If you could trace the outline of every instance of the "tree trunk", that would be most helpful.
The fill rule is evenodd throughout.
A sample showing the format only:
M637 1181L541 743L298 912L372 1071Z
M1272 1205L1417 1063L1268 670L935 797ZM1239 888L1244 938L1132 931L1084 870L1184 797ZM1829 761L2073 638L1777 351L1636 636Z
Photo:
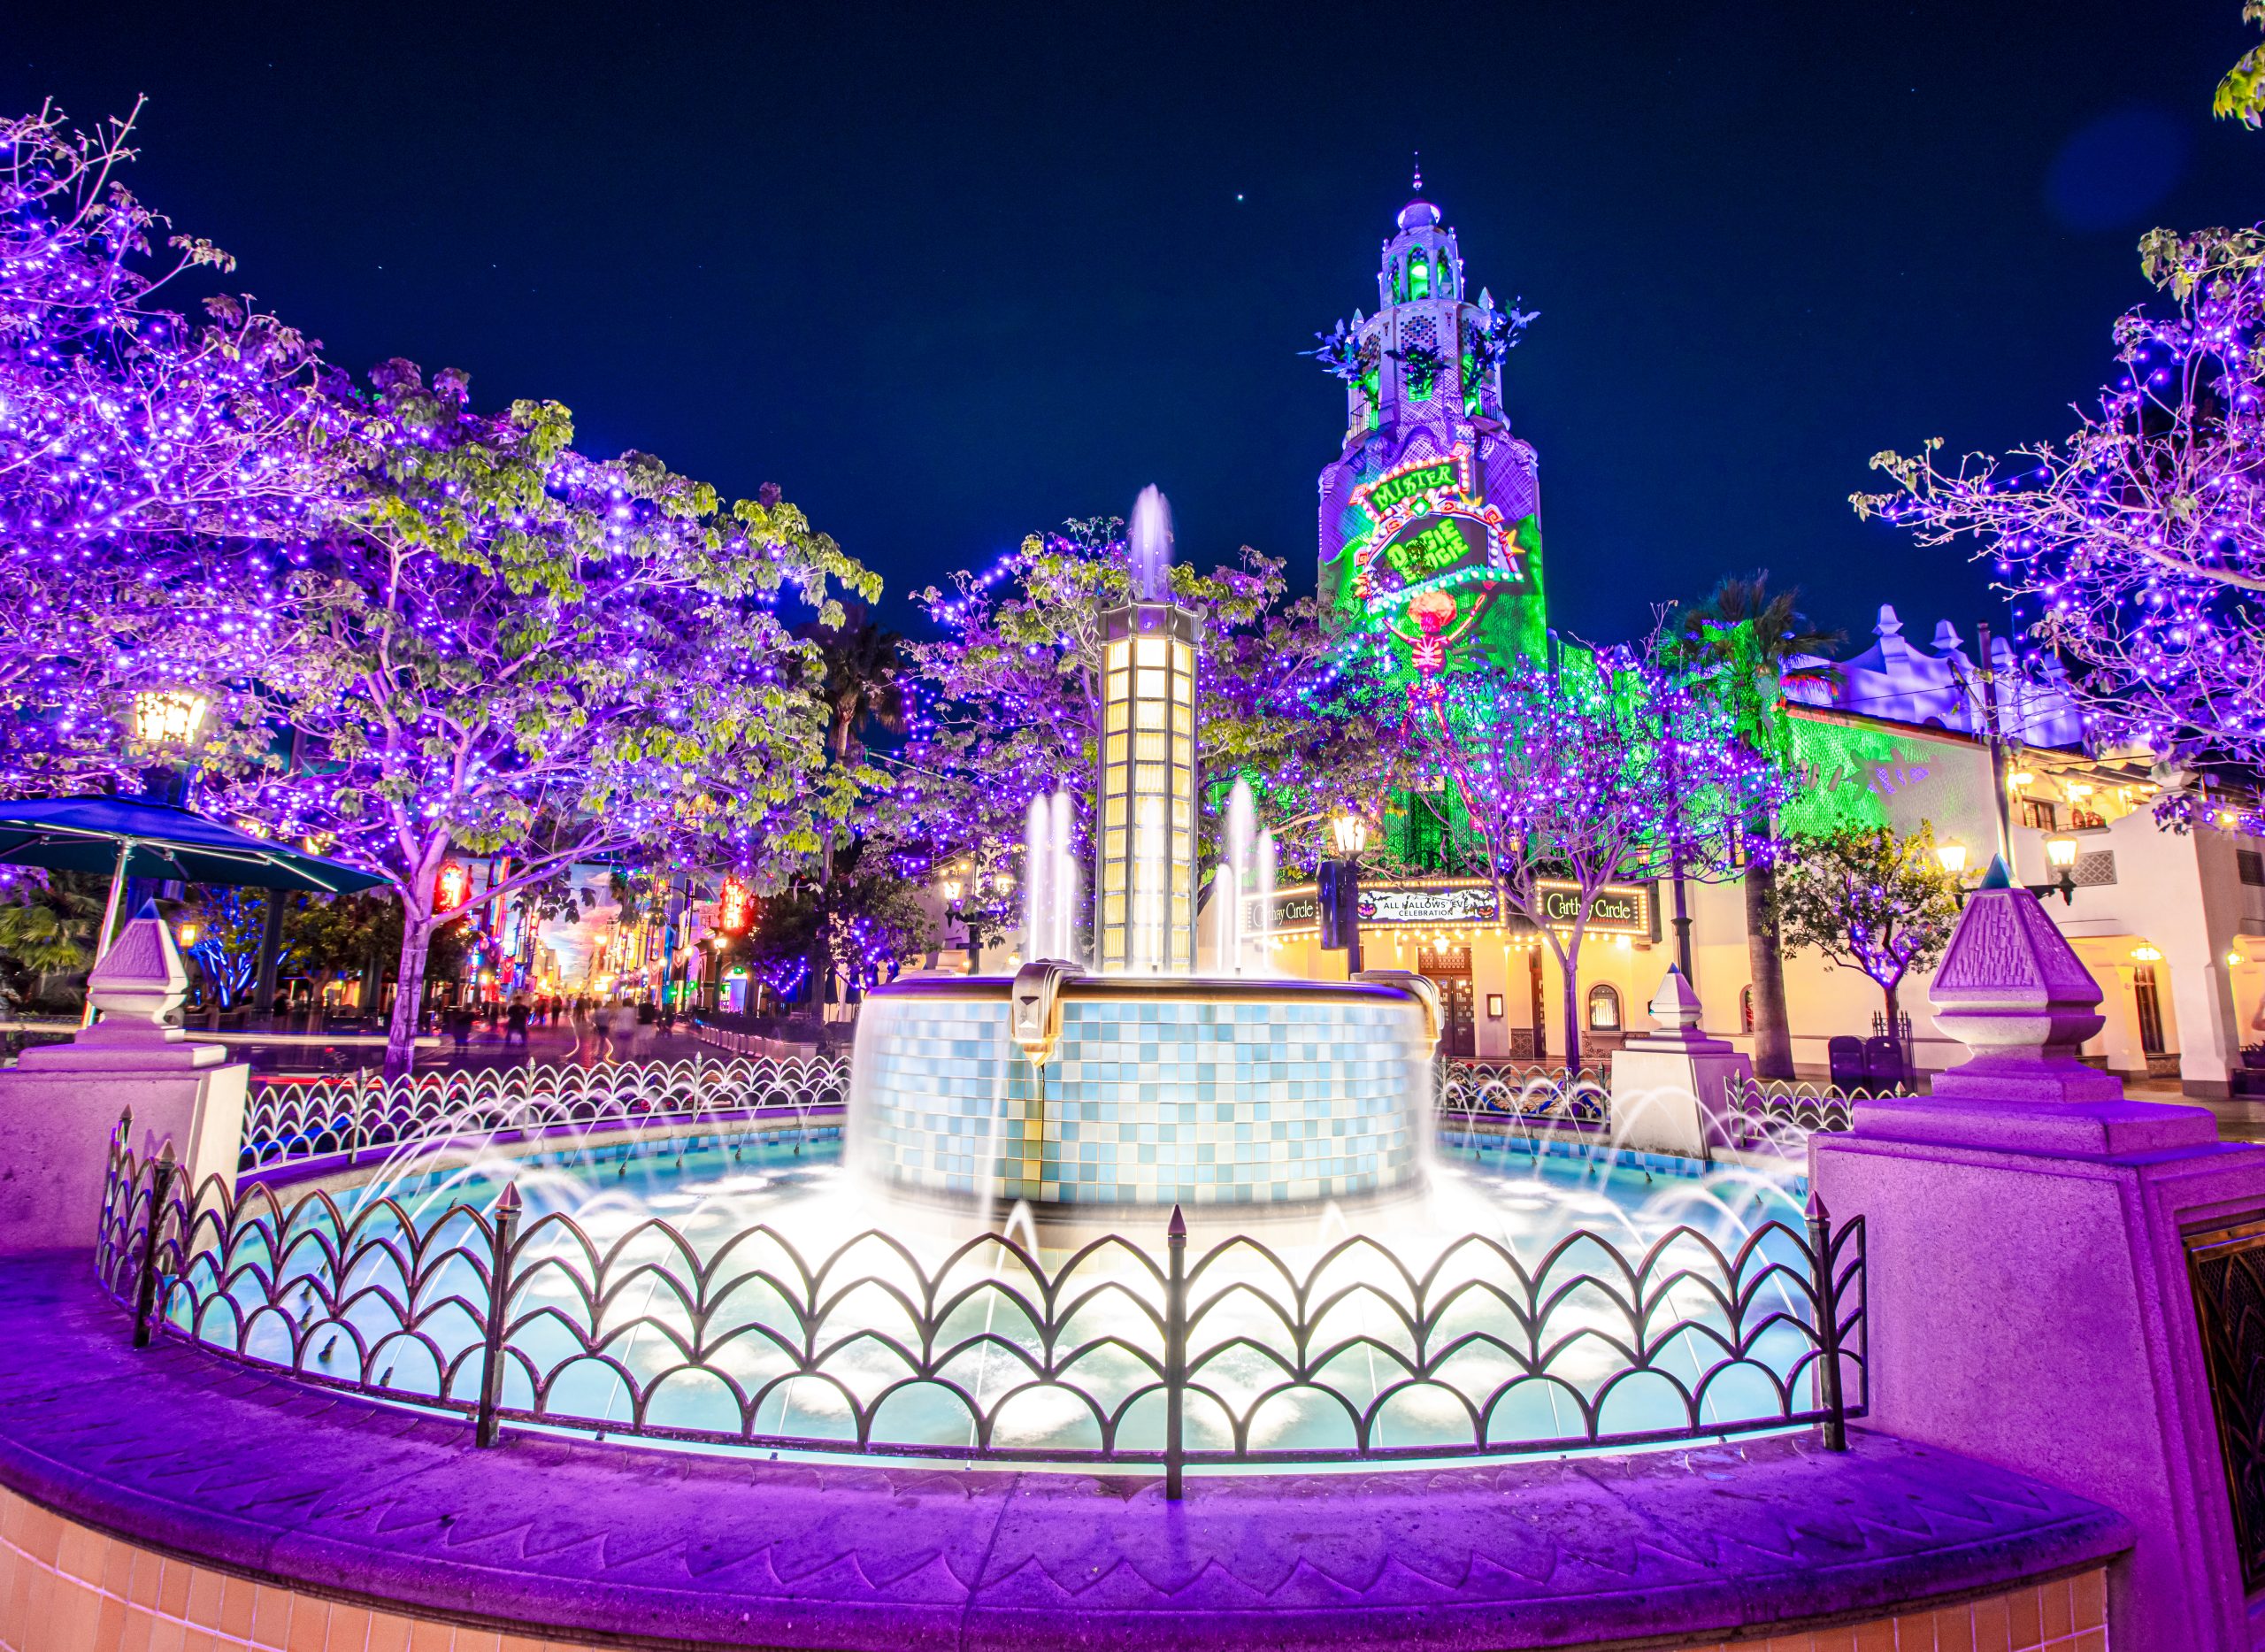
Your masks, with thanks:
M430 908L428 900L413 903L403 899L403 934L397 975L396 996L389 1023L384 1067L388 1077L404 1076L412 1071L425 977L432 937L439 926Z
M1791 1080L1794 1076L1779 928L1774 919L1775 866L1756 859L1749 862L1744 882L1754 1017L1754 1066L1758 1079Z
M1566 1067L1570 1077L1578 1078L1583 1067L1582 1018L1578 987L1578 946L1577 942L1561 950L1560 957L1563 1003L1562 1009L1563 1025L1566 1035Z
M252 1009L256 1014L271 1014L278 987L287 899L292 898L288 891L278 889L264 890L265 904L262 934L257 957L257 978Z

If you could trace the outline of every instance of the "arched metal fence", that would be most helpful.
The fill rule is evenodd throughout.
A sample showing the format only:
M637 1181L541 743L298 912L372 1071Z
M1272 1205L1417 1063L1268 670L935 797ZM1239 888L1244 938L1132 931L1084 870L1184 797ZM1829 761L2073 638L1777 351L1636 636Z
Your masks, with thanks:
M426 1072L389 1079L372 1072L342 1078L266 1081L255 1092L249 1108L238 1166L242 1170L405 1143L440 1134L539 1133L563 1126L633 1128L723 1118L794 1120L838 1111L848 1101L848 1066L841 1057L764 1057L728 1060L716 1058Z
M1345 1463L1501 1456L1719 1437L1815 1422L1832 1443L1865 1403L1864 1237L1862 1221L1835 1226L1814 1203L1806 1224L1768 1222L1728 1238L1679 1226L1644 1242L1577 1229L1529 1257L1489 1235L1469 1234L1406 1254L1365 1236L1294 1253L1240 1234L1191 1253L1180 1222L1050 1252L987 1233L937 1252L876 1229L812 1254L786 1228L764 1223L713 1235L651 1216L598 1229L562 1213L525 1214L515 1185L491 1200L423 1212L387 1196L359 1203L320 1191L181 1187L170 1156L141 1162L113 1139L96 1264L104 1287L133 1312L135 1341L171 1335L308 1382L465 1416L484 1444L511 1421L735 1448L934 1458L1163 1466L1175 1492L1183 1465Z

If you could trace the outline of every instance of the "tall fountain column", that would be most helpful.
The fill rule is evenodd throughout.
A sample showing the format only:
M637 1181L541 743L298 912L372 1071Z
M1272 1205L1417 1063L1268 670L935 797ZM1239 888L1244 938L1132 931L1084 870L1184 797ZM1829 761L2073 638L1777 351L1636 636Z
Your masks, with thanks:
M1103 972L1191 974L1195 964L1195 614L1173 603L1169 588L1171 531L1168 506L1151 487L1136 502L1130 533L1134 572L1133 600L1103 615L1102 734L1097 785L1095 964Z

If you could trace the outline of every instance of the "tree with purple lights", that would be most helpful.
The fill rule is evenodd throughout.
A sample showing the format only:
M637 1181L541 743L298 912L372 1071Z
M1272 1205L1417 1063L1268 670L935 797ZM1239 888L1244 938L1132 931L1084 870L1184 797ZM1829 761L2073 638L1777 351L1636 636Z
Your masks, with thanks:
M1609 672L1571 650L1557 672L1536 664L1422 676L1409 688L1409 732L1424 758L1460 796L1503 907L1538 930L1560 967L1568 1066L1578 1070L1581 1026L1578 964L1586 932L1606 885L1672 876L1716 877L1729 871L1739 821L1775 805L1785 786L1777 766L1748 747L1725 710L1698 696L1654 656L1624 659Z
M1846 828L1821 835L1795 835L1787 840L1774 895L1785 945L1793 949L1816 948L1831 962L1860 970L1882 988L1891 1036L1898 1025L1900 982L1914 969L1924 971L1939 961L1960 918L1962 903L1956 882L1939 864L1931 828L1906 837L1886 827Z
M200 326L165 306L179 289L234 266L211 243L180 235L124 186L133 118L76 132L52 106L0 124L0 716L11 724L0 786L26 791L88 785L120 767L118 717L135 688L218 683L240 673L271 642L281 543L307 535L334 492L337 466L322 437L323 400L309 341L240 296L209 296Z
M1975 540L2010 590L2037 604L2036 634L2090 665L2074 682L2104 729L2169 756L2255 762L2265 755L2265 233L2215 230L2188 237L2158 230L2143 242L2146 273L2173 301L2166 314L2135 308L2114 329L2119 373L2063 442L2025 444L2003 459L1973 454L1949 468L1932 441L1916 457L1885 452L1872 461L1897 484L1893 493L1853 496L1857 511L1908 526L1925 545Z
M396 1072L409 1065L432 935L452 914L436 910L436 879L451 849L499 859L486 899L545 886L572 863L664 851L698 860L742 860L816 850L816 821L848 807L844 783L822 772L829 711L816 692L816 658L773 612L782 588L835 619L830 581L870 598L879 583L770 489L724 509L712 491L641 453L603 463L573 451L570 415L557 403L520 401L492 415L472 410L461 373L422 374L398 360L372 374L370 390L338 396L339 444L352 464L345 514L336 526L295 556L265 667L246 689L268 723L294 731L289 752L217 760L216 803L385 874L403 903L400 971L386 1060Z
M1030 798L1060 788L1089 794L1098 763L1102 614L1127 601L1133 588L1130 554L1117 519L1069 522L1062 533L1033 536L985 573L957 573L948 592L933 587L918 595L944 635L907 646L918 672L911 726L892 804L942 858L1020 842ZM1401 776L1405 755L1394 717L1379 718L1344 705L1336 681L1340 646L1322 629L1313 600L1288 598L1285 563L1245 547L1236 563L1204 571L1180 562L1170 569L1173 600L1198 613L1199 769L1211 783L1247 775L1282 841L1285 864L1309 862L1321 849L1328 816L1347 804L1368 807ZM986 893L969 906L971 918L1013 927L1012 895L980 878Z
M865 837L850 839L835 849L822 887L814 878L797 879L784 890L763 900L758 918L746 936L726 948L725 960L746 962L754 975L783 998L795 998L810 980L814 968L822 968L850 991L861 992L892 978L906 960L936 944L934 926L911 884L888 867L886 841ZM822 1014L827 989L822 980L811 993L811 1011Z

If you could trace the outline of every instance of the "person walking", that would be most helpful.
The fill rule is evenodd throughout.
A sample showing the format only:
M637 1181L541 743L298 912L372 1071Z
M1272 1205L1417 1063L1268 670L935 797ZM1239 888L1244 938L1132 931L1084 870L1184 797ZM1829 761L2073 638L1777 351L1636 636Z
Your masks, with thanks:
M529 1007L524 997L514 996L506 1012L506 1030L503 1041L507 1048L515 1040L524 1049L528 1046Z

